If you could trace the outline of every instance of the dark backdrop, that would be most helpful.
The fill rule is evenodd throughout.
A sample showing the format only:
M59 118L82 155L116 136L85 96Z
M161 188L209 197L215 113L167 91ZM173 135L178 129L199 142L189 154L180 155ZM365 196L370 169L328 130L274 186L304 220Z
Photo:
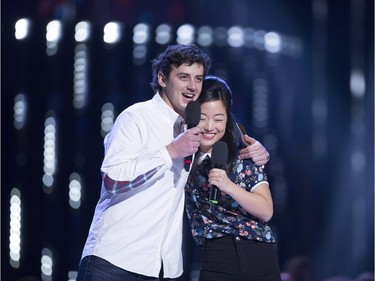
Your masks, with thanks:
M277 236L280 264L286 272L288 263L299 257L306 257L310 262L316 281L335 275L344 275L353 278L363 271L373 271L374 255L374 218L373 214L374 190L373 40L373 0L235 1L96 1L9 1L2 1L1 82L1 155L2 163L1 196L2 224L1 239L3 280L18 280L25 276L41 276L41 253L46 247L53 252L53 280L68 280L68 273L76 270L100 189L100 166L103 155L101 128L101 106L109 101L114 104L116 115L129 105L149 98L153 95L149 84L151 77L150 60L165 48L150 40L147 44L147 55L143 63L135 65L133 59L132 29L139 22L148 23L152 32L161 23L169 23L175 31L181 24L190 23L195 26L228 27L236 25L266 32L277 32L296 48L287 52L274 54L253 46L234 48L227 45L202 47L213 59L212 72L225 78L233 89L235 114L250 134L263 143L271 153L271 160L267 167L274 199L275 213L270 223ZM84 109L76 110L72 105L74 57L74 27L81 19L92 22L92 36L87 44L89 55L88 103ZM51 110L57 121L57 166L53 192L45 192L42 181L43 169L44 121ZM9 262L10 191L16 187L21 191L21 257L19 267L15 268ZM63 21L63 36L55 56L46 56L45 27L54 18ZM102 28L109 21L119 21L125 26L122 41L110 48L102 41ZM69 207L69 177L74 171L82 176L82 203L79 209ZM13 124L15 96L24 92L28 103L26 123L22 129L16 129ZM21 18L29 18L32 22L30 37L25 40L16 40L14 34L15 22ZM355 69L363 73L365 88L361 96L354 95L352 86Z

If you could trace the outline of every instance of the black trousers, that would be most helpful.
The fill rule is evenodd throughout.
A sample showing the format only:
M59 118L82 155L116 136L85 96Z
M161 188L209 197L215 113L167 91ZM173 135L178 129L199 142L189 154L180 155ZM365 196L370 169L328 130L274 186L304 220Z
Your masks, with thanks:
M281 279L278 259L276 250L274 244L248 240L233 236L225 236L221 238L211 239L206 239L203 252L201 270L199 280L203 281L280 281Z

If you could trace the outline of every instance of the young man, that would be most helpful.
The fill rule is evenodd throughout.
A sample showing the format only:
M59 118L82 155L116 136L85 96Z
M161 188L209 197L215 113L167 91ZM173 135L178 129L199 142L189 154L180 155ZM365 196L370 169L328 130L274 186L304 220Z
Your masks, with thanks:
M83 252L78 273L77 280L107 281L158 280L159 276L166 278L176 278L182 274L182 230L184 203L184 188L189 172L184 170L183 158L193 154L198 150L200 138L200 129L195 127L182 132L181 127L185 109L189 101L197 99L201 91L203 80L210 67L210 58L194 45L174 45L168 47L153 63L153 79L151 85L155 92L154 97L150 100L132 105L119 115L111 131L104 140L105 154L101 169L102 181L101 193ZM265 164L268 154L261 144L250 138L255 144L248 147L241 157L250 157L259 165Z

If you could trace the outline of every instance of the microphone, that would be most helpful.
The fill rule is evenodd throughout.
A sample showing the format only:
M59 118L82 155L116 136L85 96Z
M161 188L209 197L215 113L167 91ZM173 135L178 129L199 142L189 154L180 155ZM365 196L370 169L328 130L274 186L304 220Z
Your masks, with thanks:
M227 161L228 153L228 147L226 143L222 141L217 141L213 146L211 154L211 162L212 168L217 168L224 169L226 161ZM213 206L218 203L219 189L214 185L212 185L210 190L209 199L211 212L213 210Z
M199 124L201 115L201 111L199 102L195 101L190 101L187 105L186 109L185 110L185 116L184 118L187 125L187 129L193 128ZM190 155L184 158L184 169L189 172L190 166L192 163L192 155Z

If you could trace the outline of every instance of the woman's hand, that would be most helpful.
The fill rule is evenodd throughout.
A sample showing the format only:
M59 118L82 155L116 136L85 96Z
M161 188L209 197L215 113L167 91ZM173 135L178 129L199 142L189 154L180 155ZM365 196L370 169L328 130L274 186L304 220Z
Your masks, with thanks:
M218 187L222 192L226 193L226 189L227 191L233 183L228 177L224 169L214 168L212 169L211 169L208 176L209 176L209 183Z

